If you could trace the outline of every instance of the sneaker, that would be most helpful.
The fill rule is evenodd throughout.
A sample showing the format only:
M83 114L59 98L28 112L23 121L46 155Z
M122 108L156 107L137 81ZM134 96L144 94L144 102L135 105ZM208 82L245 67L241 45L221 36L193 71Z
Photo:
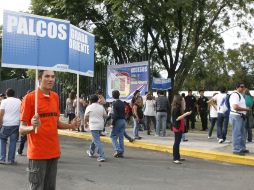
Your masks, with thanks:
M17 162L15 161L9 161L5 164L8 165L17 165Z
M246 149L241 151L243 153L250 153L250 151Z
M116 152L113 154L113 157L118 158L123 158L124 157L123 154L124 153Z
M224 140L223 139L219 139L218 142L219 144L220 142L220 144L224 142Z
M156 134L153 136L158 137L160 136Z
M105 132L101 132L100 135L101 136L106 136Z
M181 160L174 160L173 162L176 164L183 164L179 161Z
M143 138L139 136L138 137L134 137L135 140L141 140Z
M93 157L93 155L90 150L87 150L86 152L89 157Z
M16 156L22 156L22 152L21 154L18 152L16 152Z
M233 152L233 154L241 156L245 156L245 153L243 152Z
M134 142L136 140L132 138L131 138L127 140L129 140L129 142Z
M105 162L105 158L101 157L98 157L97 160L99 162Z
M208 139L211 139L213 137L209 136L208 135Z
M189 140L187 139L183 139L183 142L187 142Z
M0 164L5 164L7 163L3 160L0 160Z

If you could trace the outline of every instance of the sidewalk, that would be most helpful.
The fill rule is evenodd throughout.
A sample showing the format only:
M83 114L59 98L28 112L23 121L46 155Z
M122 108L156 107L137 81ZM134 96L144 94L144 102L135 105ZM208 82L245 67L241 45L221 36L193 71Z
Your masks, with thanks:
M187 135L189 141L185 142L181 142L180 149L181 155L186 156L208 160L214 160L223 162L254 166L254 143L247 143L246 146L250 153L245 155L246 156L241 156L235 155L231 153L232 145L230 142L226 142L219 144L215 137L208 140L206 132L194 131L190 131ZM152 135L146 135L146 131L140 132L140 136L143 137L141 140L137 140L132 143L128 142L128 140L125 140L125 146L129 147L146 149L164 152L172 153L172 148L174 141L174 134L168 129L166 137L155 137L152 132ZM90 132L81 132L65 130L59 130L59 134L69 136L80 138L87 140L90 140L91 138ZM107 127L106 130L108 132L106 137L101 138L103 142L107 143L111 143L109 136L110 128ZM132 129L127 127L126 132L132 137ZM215 132L213 135L215 136Z

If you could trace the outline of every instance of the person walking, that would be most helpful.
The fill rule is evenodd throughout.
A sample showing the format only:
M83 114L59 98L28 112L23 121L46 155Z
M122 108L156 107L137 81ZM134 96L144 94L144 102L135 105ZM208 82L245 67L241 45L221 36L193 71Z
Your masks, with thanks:
M14 97L16 92L12 89L10 88L6 90L6 92L7 98L2 100L0 107L0 145L1 143L0 149L1 147L0 156L0 163L5 165L6 161L6 152L7 140L10 139L9 147L7 164L15 164L16 143L17 142L19 133L18 134L19 128L20 120L20 107L21 103L20 99Z
M155 130L156 128L156 119L155 115L156 117L155 106L155 100L154 102L152 92L148 92L146 97L146 101L144 103L144 111L145 121L145 125L147 129L147 135L150 135L151 133L151 123L153 123L153 126Z
M69 94L69 96L66 100L66 108L67 116L69 120L69 125L71 122L75 117L75 110L74 101L76 97L76 93L73 91L72 90Z
M143 101L141 97L139 95L135 100L135 102L133 106L133 110L134 124L133 131L134 139L140 140L142 137L139 136L140 124L144 123L143 122L143 118L144 114L143 116L142 105L142 101Z
M125 117L125 111L124 113L125 107L124 102L123 102L119 99L120 95L120 93L118 90L114 90L112 93L112 97L116 100L112 103L112 130L110 135L110 139L111 138L114 151L115 151L113 155L114 157L118 157L120 158L124 157L124 142L125 124L126 126Z
M208 124L207 122L208 118L207 120L208 110L208 98L204 96L204 90L199 90L200 97L199 98L197 102L197 109L201 119L202 127L201 131L205 131L209 128L207 126Z
M158 90L157 94L158 96L155 101L156 117L156 135L154 136L160 136L161 126L162 124L162 136L165 137L166 135L167 119L167 115L169 108L169 102L166 96L165 96L163 91L159 90Z
M217 104L213 102L214 103L210 103L208 104L209 110L209 117L211 126L210 127L208 133L208 138L209 140L212 136L212 133L217 120L218 115L217 108ZM217 94L219 93L215 93L214 92L213 97Z
M187 116L186 117L186 126L189 131L190 127L189 129L189 124L191 121L191 129L195 129L195 124L196 108L196 100L195 96L192 95L192 90L188 90L188 94L185 98L185 105L186 103L185 108L186 106L185 111L186 112L190 112L190 110L192 114Z
M174 94L171 111L172 117L171 115L172 127L175 136L174 140L173 151L173 162L176 164L180 164L182 163L180 162L185 160L181 158L180 153L180 144L182 137L182 135L185 131L185 124L184 117L185 117L191 114L191 112L186 112L184 115L184 103L182 100L182 95L181 97L179 94L175 95Z
M87 129L88 125L92 135L92 142L90 145L89 150L87 150L87 153L89 157L93 157L93 156L96 152L100 155L99 156L96 161L103 162L106 160L103 148L103 146L100 139L100 134L104 127L104 120L107 116L107 114L103 106L98 102L99 98L97 95L91 95L90 100L90 102L91 104L87 106L85 113L85 122L84 120L85 126ZM97 148L97 152L96 150Z
M228 125L229 121L229 112L223 112L223 105L226 99L227 95L227 90L225 86L221 86L223 87L220 87L220 93L212 97L208 102L209 103L212 105L217 105L217 110L218 114L217 121L217 135L218 143L222 143L226 140L227 134Z
M252 110L253 104L253 99L249 91L250 90L246 88L244 94L246 104L247 108L251 109L249 110L251 111L247 112L246 119L246 124L245 129L246 127L246 132L247 142L252 142L252 134L253 118L253 114Z
M60 154L60 146L58 134L58 129L76 129L80 124L80 118L74 118L70 124L64 123L59 120L60 116L59 102L59 98L57 94L52 89L54 85L55 81L55 76L54 71L44 70L39 70L38 75L39 84L38 93L38 113L35 113L35 91L31 92L24 97L21 107L21 111L20 118L21 122L20 127L20 131L21 135L27 135L28 141L28 145L27 156L29 160L27 169L28 173L29 183L30 190L55 190L56 188L57 165Z
M235 154L243 156L247 153L250 151L246 149L246 133L245 129L247 117L246 119L246 113L251 109L247 108L245 100L242 94L244 93L245 87L244 83L240 82L236 84L236 90L231 94L229 99L230 107L230 115L229 115L231 126L232 124L232 150L233 154Z

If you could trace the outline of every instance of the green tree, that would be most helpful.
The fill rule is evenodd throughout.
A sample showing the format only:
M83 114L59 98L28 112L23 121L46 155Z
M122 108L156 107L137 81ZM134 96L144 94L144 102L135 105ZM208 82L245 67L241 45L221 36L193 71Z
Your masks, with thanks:
M253 0L220 0L216 1L210 0L157 0L156 2L149 0L141 0L137 1L131 0L67 0L63 1L49 0L32 0L32 11L37 14L67 19L76 25L86 30L92 30L96 37L96 47L98 59L107 62L114 62L118 64L130 62L137 56L144 56L149 58L155 63L162 65L172 80L173 88L169 93L174 93L181 89L186 77L192 70L195 65L195 61L201 61L206 51L212 51L215 49L219 49L223 50L221 33L231 27L237 22L240 27L251 33L252 29L249 21L253 18ZM205 76L205 72L200 66L199 71ZM93 23L92 29L90 23ZM200 62L206 64L206 62Z

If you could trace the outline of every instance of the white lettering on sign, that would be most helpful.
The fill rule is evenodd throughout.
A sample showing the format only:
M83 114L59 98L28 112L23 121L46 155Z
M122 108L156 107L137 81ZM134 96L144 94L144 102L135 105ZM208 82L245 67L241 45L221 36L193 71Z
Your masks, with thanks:
M67 31L67 26L64 24L57 24L53 22L48 23L43 20L35 20L31 18L21 17L8 15L7 22L7 32L11 33L16 31L18 35L19 34L34 36L44 37L48 37L52 39L56 39L57 38L61 40L66 40L67 38L67 34L66 29Z
M136 73L147 72L147 67L133 67L135 68L131 68L131 73Z
M83 33L73 29L74 28L70 28L70 35L69 46L70 48L80 52L82 52L86 54L89 54L89 49L90 51L89 47L88 42L88 37L87 35Z

